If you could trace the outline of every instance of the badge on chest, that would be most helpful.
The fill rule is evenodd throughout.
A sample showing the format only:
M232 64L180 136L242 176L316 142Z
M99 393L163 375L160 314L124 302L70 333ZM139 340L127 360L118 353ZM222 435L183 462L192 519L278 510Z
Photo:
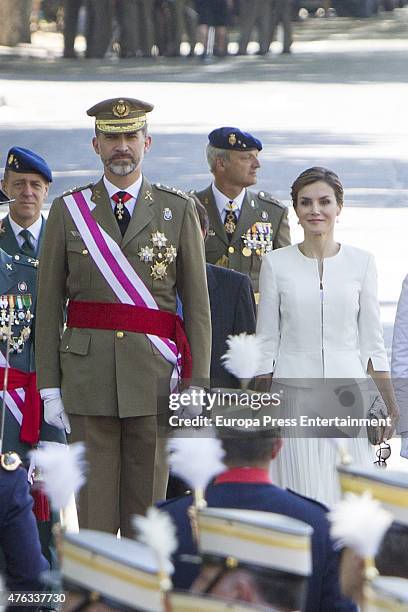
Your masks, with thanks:
M267 253L273 250L273 235L272 224L268 222L256 222L241 236L244 245L242 249L242 253L245 257L249 257L254 254L261 258Z
M157 232L152 233L150 240L151 245L146 245L141 248L138 254L141 261L150 264L151 273L150 273L154 280L163 280L167 274L167 266L175 261L177 254L177 250L175 246L168 243L168 239L163 232L155 231Z
M32 313L32 296L30 294L16 295L0 295L0 341L7 342L8 338L10 342L10 351L14 353L22 353L24 349L24 345L31 335L31 324L34 317Z

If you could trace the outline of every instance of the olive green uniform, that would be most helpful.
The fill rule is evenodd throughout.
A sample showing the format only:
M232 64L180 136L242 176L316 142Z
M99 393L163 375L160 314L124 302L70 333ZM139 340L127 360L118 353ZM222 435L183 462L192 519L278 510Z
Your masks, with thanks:
M169 380L173 367L159 352L145 334L114 330L67 328L62 334L66 299L96 302L117 302L116 297L94 262L62 198L57 198L51 207L43 243L43 257L40 264L37 315L36 359L39 389L61 387L64 408L70 416L74 439L82 439L93 451L87 454L92 467L88 484L80 500L80 522L83 527L113 531L121 525L122 535L131 533L129 518L132 513L142 513L153 500L155 454L158 450L156 427L159 382ZM186 335L190 344L193 363L193 378L206 380L209 376L211 329L209 303L206 281L204 248L197 215L192 200L181 192L159 185L152 185L144 178L128 228L122 238L103 180L91 187L92 200L95 204L92 215L102 228L118 243L129 262L152 295L161 310L176 313L176 294L182 299ZM143 261L141 250L152 245L152 234L162 232L167 239L166 247L174 246L177 254L162 278L155 278L152 269L156 261ZM104 491L98 490L91 477L93 471L104 483ZM117 482L117 473L125 469L129 477ZM118 505L121 509L120 520L117 512ZM161 465L161 474L167 470ZM118 457L116 445L121 449Z
M207 263L221 265L248 275L251 279L255 293L259 292L259 276L262 257L262 248L247 246L246 238L248 231L252 228L256 234L266 227L270 234L270 246L266 248L276 249L290 245L290 233L287 208L281 203L264 191L254 192L247 190L242 205L236 228L230 240L227 235L224 225L216 205L211 184L208 188L195 194L206 208L209 218L210 226L205 245Z

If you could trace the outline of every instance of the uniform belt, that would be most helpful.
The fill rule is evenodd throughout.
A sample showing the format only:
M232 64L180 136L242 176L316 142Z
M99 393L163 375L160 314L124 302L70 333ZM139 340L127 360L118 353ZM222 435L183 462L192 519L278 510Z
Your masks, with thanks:
M182 369L181 376L185 379L191 378L192 372L192 360L189 343L185 333L183 322L178 315L170 312L120 303L107 303L70 300L68 305L67 320L67 326L73 328L80 328L110 330L122 330L130 332L149 334L174 341L181 356Z
M36 376L35 372L28 373L14 368L8 368L8 376L7 391L15 390L21 388L25 390L25 399L24 399L22 423L20 430L20 440L28 444L33 445L37 443L39 438L41 415L41 400L40 395L37 390L36 381ZM0 366L0 380L4 380L6 368Z

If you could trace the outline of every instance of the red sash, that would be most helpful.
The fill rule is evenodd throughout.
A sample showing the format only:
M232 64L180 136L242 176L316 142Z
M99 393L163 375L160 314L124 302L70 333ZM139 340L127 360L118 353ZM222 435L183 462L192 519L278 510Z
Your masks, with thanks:
M188 340L185 333L183 321L178 315L165 311L157 310L121 303L108 303L77 301L70 300L68 305L67 320L67 327L110 330L121 330L138 333L150 334L169 339L174 341L181 356L182 370L181 375L184 380L192 378L192 359Z
M33 445L37 443L39 438L41 417L41 400L40 395L37 390L36 381L36 372L27 373L15 368L8 368L8 380L7 391L23 388L25 392L25 398L22 411L23 415L22 424L20 430L20 440L28 444ZM0 377L4 378L6 369L0 366Z

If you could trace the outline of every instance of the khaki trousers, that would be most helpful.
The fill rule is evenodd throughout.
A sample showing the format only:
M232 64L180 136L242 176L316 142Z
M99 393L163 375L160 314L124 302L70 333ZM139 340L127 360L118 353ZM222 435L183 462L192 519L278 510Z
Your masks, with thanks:
M78 502L79 527L116 533L120 527L122 537L133 537L134 533L131 523L131 517L135 514L145 514L147 508L160 499L165 499L168 475L165 454L165 440L157 436L157 416L145 416L119 419L115 417L71 415L70 420L72 429L71 442L83 441L86 446L86 456L88 464L87 484L80 490Z

